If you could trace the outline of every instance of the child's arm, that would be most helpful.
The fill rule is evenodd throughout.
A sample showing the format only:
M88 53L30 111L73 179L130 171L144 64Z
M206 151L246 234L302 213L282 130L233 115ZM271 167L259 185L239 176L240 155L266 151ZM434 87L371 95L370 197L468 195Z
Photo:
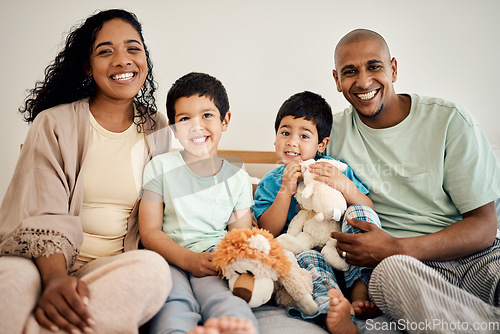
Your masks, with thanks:
M215 268L211 262L214 253L203 252L205 253L196 253L186 249L179 245L162 231L164 205L162 200L153 200L152 197L161 198L160 194L155 196L153 192L144 189L144 195L139 206L139 231L142 243L146 248L158 253L166 259L170 263L186 271L191 272L194 276L199 277L217 275Z
M245 229L243 228L251 229L252 227L252 218L250 208L246 208L246 209L237 210L232 213L229 221L228 230L237 229Z
M266 229L275 237L279 236L285 225L289 209L291 198L295 193L296 191L298 179L301 175L301 168L299 163L291 163L284 168L282 179L282 185L273 203L258 219L259 227Z
M341 192L346 200L348 207L349 205L358 204L367 205L373 209L373 202L357 188L355 184L336 167L326 162L317 162L310 166L310 171L316 175L313 179L324 182Z

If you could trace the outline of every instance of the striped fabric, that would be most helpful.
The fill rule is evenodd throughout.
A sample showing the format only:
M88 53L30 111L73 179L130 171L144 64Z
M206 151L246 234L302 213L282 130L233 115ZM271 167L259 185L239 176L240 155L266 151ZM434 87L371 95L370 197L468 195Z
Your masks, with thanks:
M373 272L369 285L369 292L376 305L392 320L398 323L398 329L413 333L418 333L435 331L441 333L500 333L500 310L499 305L500 281L500 240L496 239L493 245L485 250L464 258L455 261L437 262L422 262L408 256L398 255L387 258L378 265Z
M333 289L341 290L337 281L334 270L326 261L324 257L316 250L302 252L296 256L299 266L307 270L312 275L313 281L313 298L319 307L317 313L313 315L305 315L300 309L293 307L288 308L288 314L293 318L311 319L315 318L321 314L326 314L328 311L330 298L327 295L328 290ZM369 207L361 205L354 205L347 208L345 215L375 224L380 227L380 222L376 213ZM361 278L366 285L369 280L372 269L350 265L348 271L344 272L346 286L351 287L354 282ZM360 233L360 231L349 225L344 219L342 223L342 231L348 233Z
M485 302L495 306L500 306L500 239L495 239L493 245L485 250L461 259L455 261L439 262L423 262L427 265L436 270L442 275L451 283L478 297Z

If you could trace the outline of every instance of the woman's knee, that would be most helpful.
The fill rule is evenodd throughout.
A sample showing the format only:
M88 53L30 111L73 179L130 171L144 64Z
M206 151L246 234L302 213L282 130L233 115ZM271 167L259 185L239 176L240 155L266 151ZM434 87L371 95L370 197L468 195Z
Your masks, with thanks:
M150 276L156 277L161 280L166 284L171 285L171 272L170 267L166 260L162 256L155 252L147 250L134 250L123 254L128 254L129 259L134 262L137 270L142 270L145 272L150 272Z
M1 310L0 317L0 323L2 323L2 329L7 333L20 333L36 304L41 293L41 281L39 273L33 261L30 259L14 256L2 256L0 259L0 295L2 299L2 303L9 306Z
M172 286L172 279L169 265L163 257L156 253L148 250L133 250L121 254L92 261L74 274L83 280L88 284L92 285L99 281L106 282L124 280L130 284L139 284L142 290L151 287L163 289L170 293ZM109 283L100 283L104 286Z
M37 268L32 260L26 258L14 256L2 256L0 259L0 285L2 288L8 285L17 286L23 286L23 290L29 290L30 292L39 293L41 289L41 279Z

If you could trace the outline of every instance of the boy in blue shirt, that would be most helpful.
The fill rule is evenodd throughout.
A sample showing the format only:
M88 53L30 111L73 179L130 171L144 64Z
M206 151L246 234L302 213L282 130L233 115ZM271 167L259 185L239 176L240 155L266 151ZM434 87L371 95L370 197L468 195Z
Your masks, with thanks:
M250 178L245 171L217 156L218 144L222 134L227 129L231 115L226 91L220 81L204 73L190 73L177 80L167 94L167 114L170 126L184 150L167 153L154 157L144 169L143 194L139 209L139 229L142 242L146 248L158 252L171 264L173 287L165 305L150 323L152 332L188 332L194 330L200 323L223 332L236 330L240 333L256 333L257 321L247 303L229 290L226 281L221 280L211 262L216 244L225 236L226 228L251 228L252 222L250 211L253 202Z
M278 112L275 123L276 138L275 149L277 156L284 164L265 175L256 188L254 210L260 227L268 230L276 237L287 231L290 222L300 209L294 196L301 177L300 162L310 159L329 158L321 155L325 150L328 143L333 120L330 106L322 97L314 93L306 91L294 95L284 102ZM349 207L345 215L372 222L380 226L377 215L373 210L373 203L366 195L369 191L355 176L350 166L343 173L329 163L317 162L310 167L311 172L316 175L315 179L324 182L342 192ZM314 284L314 298L320 307L318 313L309 317L294 307L288 310L290 315L310 319L328 312L330 305L330 298L327 294L331 288L339 289L335 279L329 274L323 257L318 257L317 267L303 266L313 274ZM349 271L345 274L347 287L352 287L351 302L357 316L366 316L377 312L374 304L368 301L367 282L370 277L362 273L359 267L350 266ZM300 265L302 257L316 257L317 251L306 251L297 256ZM343 222L343 229L350 230L350 226ZM304 263L312 263L315 261L305 261Z

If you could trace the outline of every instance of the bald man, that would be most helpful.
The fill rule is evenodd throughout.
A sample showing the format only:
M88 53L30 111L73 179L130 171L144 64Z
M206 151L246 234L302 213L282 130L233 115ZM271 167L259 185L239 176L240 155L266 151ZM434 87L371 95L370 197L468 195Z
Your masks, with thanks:
M481 126L463 107L443 99L396 93L393 85L397 78L397 63L381 35L369 30L359 29L350 32L340 40L335 50L335 67L333 74L337 88L352 105L343 112L335 114L328 154L346 161L370 190L369 196L382 223L382 228L354 219L347 222L365 232L361 234L332 233L338 241L338 250L351 264L375 267L370 283L370 293L377 306L393 320L402 319L416 322L437 319L470 323L494 320L499 327L500 315L500 241L497 237L497 217L494 202L500 195L500 168Z

